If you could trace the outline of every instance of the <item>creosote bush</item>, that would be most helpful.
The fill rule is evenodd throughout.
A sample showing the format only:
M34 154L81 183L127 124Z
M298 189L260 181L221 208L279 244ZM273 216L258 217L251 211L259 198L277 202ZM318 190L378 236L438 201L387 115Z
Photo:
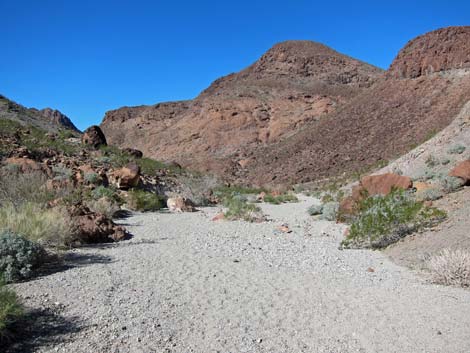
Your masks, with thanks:
M232 220L244 220L250 222L262 221L264 218L259 207L251 203L247 202L246 198L241 195L233 195L231 196L226 196L223 200L223 204L227 209L224 214L227 219Z
M7 231L2 231L0 234L0 274L3 274L3 279L7 282L11 282L29 278L32 274L32 271L42 263L46 256L45 250L40 245L14 233Z
M164 198L154 193L144 191L144 190L133 189L128 192L127 206L131 209L137 211L144 211L142 212L151 211L155 211L159 210L165 206Z
M445 249L438 254L430 258L427 265L432 277L432 279L435 283L447 285L451 285L465 287L470 287L470 252L459 249L455 250Z
M421 202L414 199L408 192L401 190L394 190L388 195L384 196L378 195L367 198L359 203L359 212L352 222L349 236L340 244L344 248L383 248L397 241L407 235L423 227L432 225L443 220L446 216L446 212L431 207L427 207Z

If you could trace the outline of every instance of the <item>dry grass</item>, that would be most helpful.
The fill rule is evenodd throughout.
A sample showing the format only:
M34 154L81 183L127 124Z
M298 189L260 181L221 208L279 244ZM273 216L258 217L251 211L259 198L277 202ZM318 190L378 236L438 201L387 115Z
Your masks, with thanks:
M49 246L61 246L68 243L71 235L71 231L69 218L65 211L60 208L46 209L35 203L28 202L16 207L12 204L4 204L0 209L0 230L7 230L21 235L30 240Z
M120 210L119 204L114 200L112 198L106 197L99 198L101 199L87 201L87 206L94 212L100 213L103 214L109 218L113 218L114 214L118 211Z
M428 262L428 269L430 270L433 282L440 284L464 287L470 287L470 252L461 249L456 250L444 249L439 254L432 257Z

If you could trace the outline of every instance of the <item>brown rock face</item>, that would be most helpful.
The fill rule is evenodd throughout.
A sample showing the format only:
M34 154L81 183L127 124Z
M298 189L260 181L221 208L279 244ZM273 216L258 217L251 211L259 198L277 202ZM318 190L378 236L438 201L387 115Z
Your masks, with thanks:
M470 27L449 27L434 31L418 37L409 42L400 52L393 62L389 70L388 75L396 78L415 78L420 76L453 69L459 69L470 68Z
M298 130L308 121L317 121L336 110L338 106L348 102L375 82L381 73L380 69L343 55L323 45L307 41L292 41L277 44L251 66L240 72L218 79L194 100L137 107L127 107L107 112L101 126L111 144L126 147L138 148L146 155L167 161L177 161L183 165L203 170L213 170L226 163L217 159L224 158L245 159L240 155L242 148L250 149L278 141Z
M455 177L461 178L467 186L470 182L470 160L466 160L462 162L461 162L455 167L450 171L449 175Z
M43 115L45 117L53 124L76 132L80 132L68 117L59 111L54 109L48 108L44 108L46 109L39 110L39 113Z
M101 125L112 143L122 147L137 147L149 156L168 161L176 160L184 166L204 171L209 170L232 181L256 185L293 184L337 175L375 165L378 161L395 158L426 139L429 134L447 126L470 98L470 27L452 27L428 33L413 40L400 52L386 75L376 68L340 54L320 44L302 41L287 42L276 45L251 66L241 72L218 79L193 101L166 103L148 107L124 108L107 113Z
M93 125L85 130L83 135L82 136L82 143L86 145L92 146L93 148L97 148L102 145L107 145L107 142L104 134L99 126Z

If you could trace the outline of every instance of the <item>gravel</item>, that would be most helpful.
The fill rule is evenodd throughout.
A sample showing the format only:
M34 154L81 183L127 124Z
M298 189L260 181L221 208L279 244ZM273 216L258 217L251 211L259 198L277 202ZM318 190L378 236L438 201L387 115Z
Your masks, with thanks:
M307 214L306 210L314 201L304 196L299 203L261 206L273 221L257 224L242 222L210 221L219 209L206 207L199 212L179 214L159 213L135 214L123 222L134 235L133 239L115 244L84 248L70 251L67 256L68 267L31 281L14 285L25 303L36 311L53 313L51 321L25 339L24 345L28 344L39 352L332 352L470 352L470 291L428 284L407 270L390 262L382 253L364 250L337 250L345 227L331 222L319 221ZM285 222L293 232L284 234L276 228Z

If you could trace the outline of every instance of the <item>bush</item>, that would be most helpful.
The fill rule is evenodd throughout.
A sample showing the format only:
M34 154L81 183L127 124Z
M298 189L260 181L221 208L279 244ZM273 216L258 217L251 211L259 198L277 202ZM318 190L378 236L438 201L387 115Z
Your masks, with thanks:
M334 221L336 220L339 208L339 203L334 201L324 203L322 212L321 219L330 221Z
M33 270L37 267L44 261L46 254L43 248L38 244L28 240L23 237L8 231L2 231L0 234L0 272L6 282L11 282L23 279L28 279L31 275Z
M283 194L276 196L274 196L270 194L265 195L264 199L264 203L265 202L273 204L277 204L292 202L297 202L299 201L297 197L293 194L289 193L285 194Z
M447 285L452 285L464 287L470 287L470 252L458 249L453 251L449 249L445 249L437 255L432 257L428 262L428 268L431 273L433 281L436 283Z
M186 175L181 175L178 179L181 184L181 190L179 194L184 197L193 201L196 206L208 206L211 202L210 198L212 198L213 190L217 188L220 184L219 180L215 177L210 175L200 175L184 174Z
M451 146L448 150L447 152L450 154L462 154L466 149L466 147L460 144L456 144L458 145Z
M340 244L345 248L383 248L397 241L408 234L422 227L430 225L440 221L446 217L445 212L432 208L424 206L422 202L416 201L408 192L401 190L395 190L386 196L382 196L378 195L367 198L359 203L359 214L354 219L350 229L350 235Z
M260 208L253 204L246 201L246 199L239 195L232 196L224 197L223 204L227 209L224 214L227 219L232 220L244 220L249 222L262 221L264 217L261 212Z
M463 180L459 178L446 175L442 175L439 179L439 182L442 187L443 190L448 193L453 192L459 189L464 185L464 181Z
M97 173L92 172L90 173L85 173L84 177L84 181L89 184L97 184L101 182L101 178L100 177Z
M34 203L25 203L16 208L10 204L6 204L0 207L0 231L8 231L19 234L32 241L39 242L45 245L54 246L61 246L69 243L71 234L71 230L69 222L69 218L65 211L59 208L45 209L39 205Z
M8 289L5 285L4 281L0 277L0 344L2 343L2 339L6 336L5 334L7 327L23 315L23 309L14 291Z
M59 180L69 180L72 178L73 172L71 169L65 167L59 166L54 166L53 165L52 170L54 174L54 179Z
M118 201L119 198L115 189L107 187L101 185L97 187L92 191L92 197L96 200L103 198L103 197L111 199Z
M318 215L322 214L323 210L323 204L318 204L320 205L313 205L309 207L307 211L309 215L314 216L314 215Z
M114 200L110 198L104 197L97 200L91 200L85 203L90 208L90 210L94 212L103 214L107 216L109 218L113 218L113 217L120 209L120 207L118 203Z
M426 166L430 168L435 166L439 164L439 160L433 155L429 155L425 162Z
M155 211L159 210L165 206L164 199L160 196L154 193L148 192L141 190L133 189L128 192L127 206L131 209L137 211L144 211L142 212L151 211Z
M431 188L420 191L416 194L416 198L420 201L433 201L439 199L443 197L443 192L440 190L436 188Z

